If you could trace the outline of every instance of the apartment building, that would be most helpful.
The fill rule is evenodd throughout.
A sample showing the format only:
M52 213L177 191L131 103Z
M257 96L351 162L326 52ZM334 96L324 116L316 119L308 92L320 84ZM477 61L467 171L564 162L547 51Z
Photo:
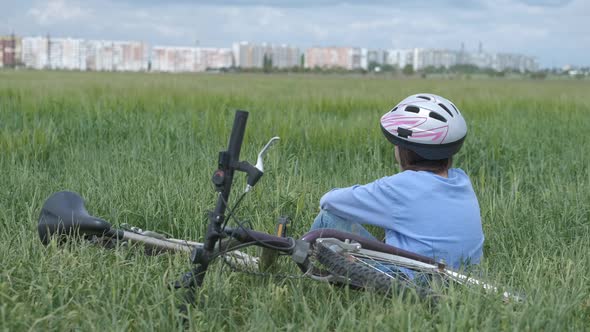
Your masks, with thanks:
M233 58L231 50L227 48L207 48L185 47L156 46L152 48L151 67L151 71L166 72L202 72L208 70L216 70L233 67Z
M414 62L415 54L415 49L391 49L385 51L384 60L384 64L395 66L399 68L404 68L407 64L413 65L415 61Z
M271 67L280 69L296 67L301 65L301 54L299 48L284 44L257 44L246 42L241 42L232 44L232 49L234 57L234 63L236 67L245 68L263 68L266 60Z
M47 39L48 47L48 57L47 68L51 69L68 70L86 70L86 49L84 44L84 40L80 39L64 38L53 38Z
M144 71L148 70L148 45L142 42L136 41L120 41L98 40L89 40L85 42L85 48L86 70L101 71Z
M337 68L349 70L362 69L366 69L367 65L367 50L354 47L313 47L307 49L305 53L305 68L317 68L330 69Z
M20 65L22 61L22 39L14 35L8 36L0 36L0 68L14 68Z
M217 70L221 69L230 68L234 66L233 62L234 62L232 50L229 48L199 48L197 55L197 61L200 65L198 71L213 70Z

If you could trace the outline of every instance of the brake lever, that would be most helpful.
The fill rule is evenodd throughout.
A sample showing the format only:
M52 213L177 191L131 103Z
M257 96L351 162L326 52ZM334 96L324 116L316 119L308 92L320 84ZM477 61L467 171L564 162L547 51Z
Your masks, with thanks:
M254 167L257 171L255 176L251 176L249 171L249 180L245 190L245 193L249 192L254 186L263 174L264 172L263 158L267 153L270 148L281 138L276 136L271 138L258 154L256 165Z
M275 144L279 139L280 141L280 137L276 136L271 138L263 148L258 155L256 164L255 166L259 171L264 172L263 161L264 156L266 155L270 147Z

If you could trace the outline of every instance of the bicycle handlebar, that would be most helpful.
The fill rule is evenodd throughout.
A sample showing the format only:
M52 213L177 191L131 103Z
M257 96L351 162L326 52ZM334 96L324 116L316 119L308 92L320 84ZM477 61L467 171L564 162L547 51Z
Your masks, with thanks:
M231 133L227 151L229 155L230 163L238 162L240 154L242 144L245 132L245 129L248 117L248 112L241 110L237 110L235 114L233 126Z
M248 112L241 110L237 110L235 114L234 121L229 141L227 150L220 152L219 156L218 167L213 176L212 180L220 194L218 198L215 210L209 213L209 223L205 240L205 251L210 252L213 250L215 243L221 236L222 231L221 226L224 222L225 218L225 212L231 191L234 173L243 169L239 166L245 163L239 163L239 158L248 116ZM202 262L204 262L208 259L204 256Z

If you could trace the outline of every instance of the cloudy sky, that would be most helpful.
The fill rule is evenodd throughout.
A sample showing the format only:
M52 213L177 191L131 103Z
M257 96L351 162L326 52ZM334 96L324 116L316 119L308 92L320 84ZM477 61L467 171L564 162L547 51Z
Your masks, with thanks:
M49 34L56 37L72 37L94 39L142 40L154 45L203 46L228 47L235 41L286 43L304 48L311 46L353 46L373 48L411 48L415 47L459 49L463 42L467 50L476 50L481 41L485 50L492 52L517 52L537 57L542 66L549 67L566 65L590 65L590 0L399 0L395 1L379 0L350 1L332 0L170 0L166 1L150 0L0 0L0 35L12 32L25 36Z

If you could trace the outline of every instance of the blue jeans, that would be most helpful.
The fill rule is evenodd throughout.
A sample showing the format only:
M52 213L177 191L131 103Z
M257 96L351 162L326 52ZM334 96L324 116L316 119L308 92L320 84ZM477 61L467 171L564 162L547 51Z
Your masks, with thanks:
M372 240L377 240L371 233L358 223L346 220L327 211L321 210L319 214L316 217L312 225L310 230L325 229L333 229L354 234L359 235Z

